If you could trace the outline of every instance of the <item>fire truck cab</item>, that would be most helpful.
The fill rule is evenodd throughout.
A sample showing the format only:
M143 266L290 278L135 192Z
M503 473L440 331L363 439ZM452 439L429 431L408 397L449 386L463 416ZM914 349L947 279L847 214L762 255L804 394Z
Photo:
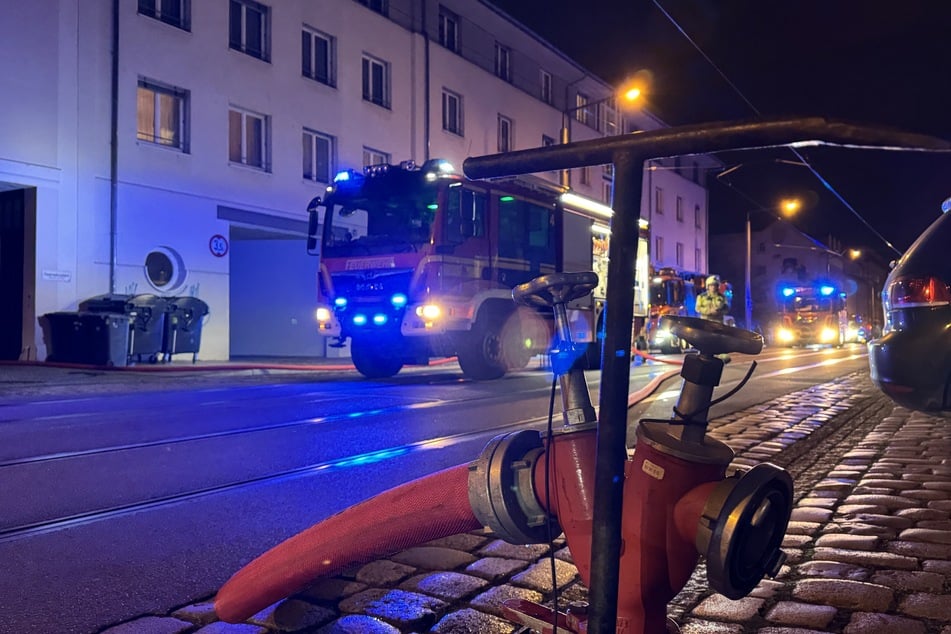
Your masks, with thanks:
M466 180L445 161L432 160L419 167L410 162L369 167L363 172L352 170L339 173L323 198L311 201L308 251L320 255L317 285L317 333L332 338L331 346L344 346L349 339L352 362L362 374L373 379L395 375L406 364L426 364L434 357L456 356L465 376L475 379L492 379L527 365L532 356L547 352L553 343L551 312L515 306L511 288L541 275L564 271L594 270L601 274L602 286L569 307L574 341L592 344L581 351L589 365L601 362L596 327L604 306L607 251L609 208L538 179L515 179L483 182Z
M779 307L777 323L774 329L774 339L777 344L788 347L814 345L824 345L841 346L847 341L848 317L846 306L846 293L830 281L818 280L807 284L795 283L780 283L778 291L778 301Z

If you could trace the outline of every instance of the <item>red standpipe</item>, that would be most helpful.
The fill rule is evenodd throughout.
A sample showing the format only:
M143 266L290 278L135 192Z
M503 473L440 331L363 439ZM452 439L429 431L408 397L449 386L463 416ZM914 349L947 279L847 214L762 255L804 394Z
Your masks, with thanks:
M370 561L434 539L478 529L483 527L473 514L468 501L468 465L463 464L410 482L376 496L320 522L269 550L238 571L220 590L215 600L215 611L222 620L239 624L276 601L308 587L316 578L335 574L354 564Z
M617 634L666 632L666 605L684 586L695 568L699 557L695 543L696 533L705 504L716 483L722 480L728 462L705 463L686 460L659 450L644 438L639 430L637 448L632 459L626 463L623 499L622 539L617 610ZM589 587L598 582L590 577L593 509L593 491L596 449L596 432L592 430L564 434L554 437L548 486L553 495L552 504L540 503L556 515L572 551L572 558L584 583ZM545 490L544 460L538 460L534 474L535 489L542 498Z

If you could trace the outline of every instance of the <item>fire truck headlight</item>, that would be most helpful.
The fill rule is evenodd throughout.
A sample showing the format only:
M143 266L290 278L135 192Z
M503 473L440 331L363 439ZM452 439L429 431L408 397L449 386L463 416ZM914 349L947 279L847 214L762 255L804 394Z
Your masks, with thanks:
M820 334L820 338L822 342L826 343L835 341L838 336L838 332L831 328L823 328Z
M795 337L792 331L788 329L784 328L780 328L777 332L777 337L779 341L785 343L789 343L793 341Z
M318 307L315 313L316 319L318 323L325 323L330 321L332 317L332 313L330 309L326 307Z
M655 341L664 341L668 339L671 335L670 331L666 329L660 329L655 334Z
M432 304L427 304L416 307L416 315L430 321L438 319L442 313L441 309L438 305Z

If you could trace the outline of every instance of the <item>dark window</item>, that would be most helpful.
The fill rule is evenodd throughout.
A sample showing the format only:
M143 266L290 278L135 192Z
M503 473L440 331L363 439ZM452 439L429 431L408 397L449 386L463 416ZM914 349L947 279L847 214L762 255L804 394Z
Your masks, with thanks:
M486 234L485 220L487 196L483 193L470 190L460 186L450 188L448 195L448 200L446 220L446 242L452 244L458 244L470 237L479 238L484 238Z
M190 0L138 0L138 13L161 21L184 30L190 30Z
M388 16L388 0L356 0L361 4L382 15Z
M250 0L230 0L229 23L229 45L231 49L237 50L266 61L269 59L269 7Z
M442 94L442 126L444 130L463 136L463 122L462 99L460 96L445 89Z
M459 19L456 14L441 6L439 11L439 40L442 45L453 52L459 52Z
M553 217L551 209L507 196L501 196L496 198L499 206L499 256L531 261L535 270L539 264L554 265L555 255L552 225Z
M364 56L362 62L362 75L363 99L386 108L390 107L389 96L388 64L368 56Z
M321 83L331 86L335 86L335 45L334 38L326 34L305 27L302 32L302 74Z

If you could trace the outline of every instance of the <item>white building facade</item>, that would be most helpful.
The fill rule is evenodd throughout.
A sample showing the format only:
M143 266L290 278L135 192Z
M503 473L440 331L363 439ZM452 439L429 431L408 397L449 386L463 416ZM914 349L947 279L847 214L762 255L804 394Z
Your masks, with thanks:
M664 125L645 110L621 115L602 101L614 90L523 26L482 0L232 0L24 0L10 3L0 24L0 58L7 87L0 96L0 287L4 300L0 359L44 359L47 351L37 317L50 312L75 310L83 299L107 293L197 296L211 307L202 331L201 358L210 360L246 356L322 356L326 351L314 324L316 260L304 250L307 202L326 188L336 171L370 163L445 158L459 168L466 157L558 143L565 115L571 118L571 141ZM707 199L703 175L711 163L702 157L677 166L666 160L645 171L643 217L651 222L652 264L701 272L707 269ZM609 203L612 183L609 166L572 170L571 183L575 192ZM560 174L541 175L558 183Z

